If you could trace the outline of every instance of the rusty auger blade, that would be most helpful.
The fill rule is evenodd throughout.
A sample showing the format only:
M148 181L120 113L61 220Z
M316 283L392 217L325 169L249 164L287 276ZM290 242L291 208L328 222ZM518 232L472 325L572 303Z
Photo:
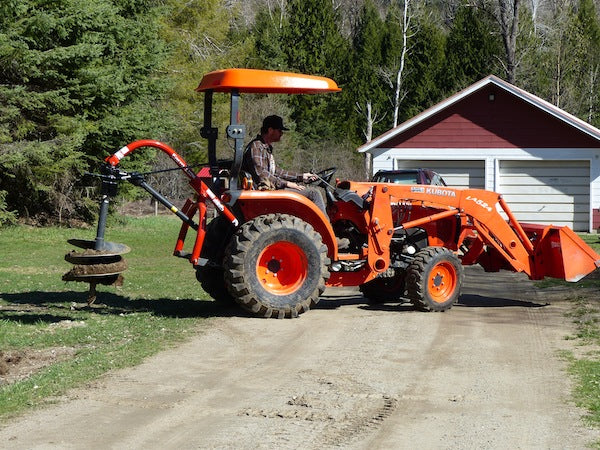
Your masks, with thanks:
M65 255L65 260L75 265L74 267L62 277L63 281L72 281L90 283L88 299L88 305L93 304L96 299L96 286L99 284L121 286L123 281L122 273L127 269L127 263L122 255L131 251L126 245L113 243L106 243L115 246L110 250L94 250L95 241L88 241L73 239L67 242L85 250L77 251L73 250Z

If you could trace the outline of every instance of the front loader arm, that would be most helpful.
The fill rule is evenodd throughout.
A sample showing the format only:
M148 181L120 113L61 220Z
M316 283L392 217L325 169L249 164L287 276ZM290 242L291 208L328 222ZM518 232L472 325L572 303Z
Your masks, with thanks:
M466 250L462 257L463 264L481 263L486 269L510 268L517 272L524 272L532 279L541 279L548 276L576 281L600 266L600 256L567 227L545 226L519 223L500 194L492 191L473 189L459 189L437 186L351 183L350 189L355 190L361 195L371 190L371 214L370 221L372 228L369 232L369 246L374 243L374 252L378 255L389 247L391 236L395 231L417 227L425 227L429 224L447 219L455 216L460 222L461 227L455 241L443 240L430 244L456 249L468 235L469 239L464 241ZM413 213L420 211L416 219L411 219L389 226L391 205L399 203L410 205ZM477 233L468 233L469 227Z
M459 217L467 217L477 231L484 244L491 246L498 251L516 272L524 272L531 276L532 272L531 256L533 248L524 232L515 231L515 225L505 221L495 206L503 203L500 195L494 192L481 190L464 190L433 186L421 186L375 185L373 191L373 202L371 223L373 227L381 228L378 223L383 221L386 226L391 222L390 205L398 201L412 204L415 208L428 209L431 213L417 219L405 222L394 229L407 229L418 227L454 216ZM394 227L389 227L382 231L373 230L368 234L376 245L375 250L388 247ZM455 247L455 243L445 242L445 247ZM520 225L516 221L516 229L520 229Z

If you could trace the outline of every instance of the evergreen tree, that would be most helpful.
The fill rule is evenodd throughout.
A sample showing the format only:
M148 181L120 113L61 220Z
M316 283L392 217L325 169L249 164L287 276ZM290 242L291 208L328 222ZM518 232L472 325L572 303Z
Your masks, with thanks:
M169 122L161 110L152 106L165 92L164 82L154 75L163 62L166 48L158 36L158 1L100 0L89 2L82 0L12 0L0 9L0 163L0 191L6 191L7 209L18 211L21 216L52 216L59 219L76 213L84 205L74 180L91 165L95 168L102 158L134 139L142 137L159 137ZM132 158L133 164L147 160L150 155L141 152Z
M289 0L286 7L288 22L283 31L282 49L285 55L288 69L295 72L331 77L342 86L346 80L348 47L338 29L332 3L328 0ZM345 122L348 112L344 110L340 95L298 95L290 97L290 104L293 110L292 119L296 123L297 131L310 138L328 138L342 135L348 132Z
M407 89L409 93L406 100L407 105L402 119L406 120L419 113L443 99L444 94L441 81L445 76L446 71L445 46L445 36L441 28L435 23L422 16L418 21L418 32L414 38L411 56L408 65Z
M386 93L386 84L382 77L383 67L383 55L384 25L372 0L366 0L360 14L353 41L352 64L350 68L351 78L348 88L344 93L347 103L355 106L353 125L356 129L355 133L360 141L369 140L385 131L385 125L382 121L389 111Z
M250 59L250 66L256 68L260 68L283 71L287 70L287 58L282 48L283 40L283 31L286 24L285 18L277 6L275 11L270 11L266 8L259 11L256 17L253 32L255 39L254 55Z
M447 68L444 86L447 93L452 93L467 86L488 75L495 72L494 58L502 53L502 48L499 39L495 37L489 24L478 8L466 3L459 7L451 27L446 43L446 54Z
M573 18L570 29L568 44L570 56L578 63L571 66L571 78L577 101L570 105L570 111L585 120L595 125L600 123L599 99L598 92L600 85L600 26L593 0L580 0L578 6L576 14Z
M542 36L536 32L536 26L531 10L524 8L519 8L519 35L516 44L516 54L519 55L517 66L515 68L515 77L519 86L529 91L533 91L541 84L545 84L545 90L548 86L548 74L541 71L539 69L546 50Z

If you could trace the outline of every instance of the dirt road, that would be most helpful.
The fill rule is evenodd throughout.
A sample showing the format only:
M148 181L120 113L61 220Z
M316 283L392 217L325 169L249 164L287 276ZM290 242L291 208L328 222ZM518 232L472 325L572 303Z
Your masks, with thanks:
M57 405L33 413L0 427L0 445L13 449L56 448L154 448L307 449L328 448L375 449L406 448L467 449L579 449L600 436L598 431L585 428L580 419L583 412L569 403L570 382L557 352L573 344L563 338L574 330L564 315L566 304L547 300L525 277L506 273L487 275L470 268L460 304L444 314L415 312L409 305L368 306L355 290L328 290L319 307L295 320L265 320L243 317L216 318L206 331L178 348L157 355L136 368L115 372L90 388L78 390Z

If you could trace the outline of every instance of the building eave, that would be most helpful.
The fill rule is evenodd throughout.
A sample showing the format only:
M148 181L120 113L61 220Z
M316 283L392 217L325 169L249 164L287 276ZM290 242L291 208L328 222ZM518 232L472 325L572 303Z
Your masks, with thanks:
M493 75L490 75L485 78L462 90L426 110L403 123L382 134L369 142L358 147L357 151L361 153L371 151L377 148L383 148L383 144L387 141L395 137L455 104L472 94L490 85L493 85L513 95L565 123L599 141L600 147L600 130L591 125L544 100L517 87Z

